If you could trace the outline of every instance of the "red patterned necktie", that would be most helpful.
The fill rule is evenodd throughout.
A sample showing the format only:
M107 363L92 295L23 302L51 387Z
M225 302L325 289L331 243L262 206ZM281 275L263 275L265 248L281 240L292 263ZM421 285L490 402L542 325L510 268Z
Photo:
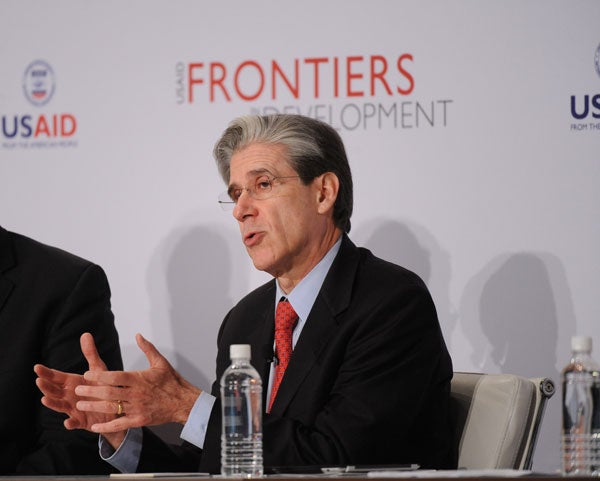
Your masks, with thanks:
M292 352L292 336L293 330L298 320L298 316L287 299L281 299L277 306L275 320L275 352L278 361L275 368L275 372L268 411L270 412L281 382L290 359Z

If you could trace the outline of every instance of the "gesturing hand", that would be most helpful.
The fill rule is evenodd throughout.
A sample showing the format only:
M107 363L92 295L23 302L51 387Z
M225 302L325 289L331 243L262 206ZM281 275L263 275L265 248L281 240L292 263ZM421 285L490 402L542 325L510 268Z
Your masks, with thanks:
M83 375L67 373L38 364L34 366L34 371L37 375L36 384L44 395L41 399L43 405L53 410L67 414L68 418L64 422L65 427L70 430L75 429L83 429L90 430L94 424L107 422L114 417L114 412L110 415L94 412L83 412L77 409L76 404L81 398L75 392L76 387L86 383ZM90 372L106 371L106 366L98 354L92 335L87 332L80 337L81 349L88 363Z
M74 393L82 399L76 402L76 409L89 415L86 420L95 419L89 428L96 433L111 433L131 428L172 422L185 423L193 406L201 391L183 378L160 353L155 347L140 334L136 334L136 342L148 360L149 368L142 371L109 371L91 368L84 376L85 382L80 382ZM115 418L118 407L117 400L122 402L123 415ZM100 419L100 414L105 417Z

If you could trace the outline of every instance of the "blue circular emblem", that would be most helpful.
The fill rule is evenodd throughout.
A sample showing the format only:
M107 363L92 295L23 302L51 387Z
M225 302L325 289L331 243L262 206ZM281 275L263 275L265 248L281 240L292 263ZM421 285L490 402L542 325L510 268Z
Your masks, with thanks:
M598 75L600 76L600 43L596 49L594 62L595 64L595 69Z
M23 80L23 88L25 96L32 105L39 106L44 105L50 101L54 93L55 87L55 80L54 73L51 67L47 62L40 60L36 60L29 65L25 72Z

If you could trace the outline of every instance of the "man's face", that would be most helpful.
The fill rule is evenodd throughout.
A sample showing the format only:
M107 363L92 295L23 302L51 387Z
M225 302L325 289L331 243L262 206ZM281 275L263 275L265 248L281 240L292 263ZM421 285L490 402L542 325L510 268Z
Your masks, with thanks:
M303 278L320 259L319 249L323 236L331 222L330 217L319 212L319 201L321 197L319 177L308 185L304 185L288 162L287 152L285 146L278 144L253 143L236 153L231 158L229 188L245 188L254 189L258 179L276 179L272 183L272 187L266 198L257 199L246 190L242 190L234 209L233 214L239 224L243 242L256 268L277 277ZM284 179L277 179L282 177L292 177Z

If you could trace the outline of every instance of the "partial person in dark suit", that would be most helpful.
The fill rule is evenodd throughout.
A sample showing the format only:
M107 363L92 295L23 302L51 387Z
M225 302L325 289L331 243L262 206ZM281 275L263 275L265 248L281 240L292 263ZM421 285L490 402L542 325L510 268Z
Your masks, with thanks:
M97 438L84 431L67 431L63 425L64 416L40 405L41 394L35 385L34 364L41 363L56 369L82 373L89 368L80 348L79 339L82 333L89 331L94 335L100 354L110 369L122 368L120 349L111 311L109 286L102 268L57 248L48 246L0 227L0 367L0 475L48 474L69 475L80 474L105 474L111 471L105 463L99 462L97 454Z
M137 342L148 358L151 368L136 372L110 372L99 369L85 374L85 382L74 391L89 399L70 403L54 386L70 376L65 372L39 380L46 395L44 402L72 416L76 425L102 434L102 456L123 471L167 471L184 470L219 471L221 422L218 381L229 362L229 346L236 342L252 345L252 362L264 379L264 407L271 405L273 369L270 352L274 343L274 320L278 299L286 297L299 318L293 332L294 349L270 411L265 412L263 430L264 463L269 466L417 463L426 468L455 468L456 454L452 446L449 412L449 392L453 366L444 342L431 296L421 279L411 271L377 258L366 249L356 247L348 237L353 206L352 179L343 143L335 130L320 121L295 115L241 117L230 124L213 151L221 174L229 189L220 204L232 207L245 245L256 268L271 274L275 278L246 296L226 316L219 331L215 381L210 395L181 378L155 347L138 334ZM167 446L143 426L171 421L184 423L182 438L195 445ZM86 350L93 353L93 340L87 338Z

